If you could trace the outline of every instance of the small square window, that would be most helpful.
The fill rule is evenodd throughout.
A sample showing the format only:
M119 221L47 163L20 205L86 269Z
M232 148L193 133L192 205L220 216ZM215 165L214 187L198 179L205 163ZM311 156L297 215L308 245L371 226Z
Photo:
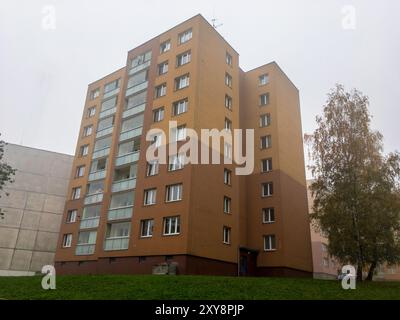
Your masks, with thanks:
M153 110L153 121L155 122L159 122L163 120L164 118L164 108L162 107L160 108L156 108L158 109Z
M155 188L151 189L148 189L144 191L144 205L152 205L156 203L156 195L157 189Z
M168 41L163 41L165 42L161 43L160 48L160 52L161 54L166 52L170 50L171 46L171 44L170 40L166 40Z
M269 104L269 93L265 93L265 94L260 95L260 106L264 106Z
M264 74L260 76L259 79L259 85L265 85L269 83L269 76L268 74Z
M181 44L185 43L191 39L192 37L192 29L190 29L186 31L179 34L178 39L179 44Z
M272 208L264 208L262 209L263 223L271 223L275 222L275 213L274 208L270 207Z
M158 65L158 74L161 75L166 74L168 71L168 61L166 61Z
M271 182L267 182L269 183L263 183L262 186L262 197L269 197L273 195L273 183Z
M267 158L269 159L262 159L261 162L261 172L263 173L272 171L272 158Z

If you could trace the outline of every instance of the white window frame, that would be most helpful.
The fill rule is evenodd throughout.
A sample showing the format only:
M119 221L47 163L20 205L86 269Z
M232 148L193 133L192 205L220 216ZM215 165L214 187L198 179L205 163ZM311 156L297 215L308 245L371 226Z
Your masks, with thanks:
M271 123L271 117L269 113L264 114L260 115L260 128L268 127Z
M179 170L184 168L185 160L185 154L176 154L169 157L168 170L169 171L174 171Z
M164 118L164 114L165 112L164 107L159 107L161 108L154 109L153 112L153 122L159 122L163 120Z
M232 88L232 81L233 83L232 76L228 73L226 73L225 76L225 83L228 87Z
M223 209L224 213L227 214L231 214L231 202L232 202L231 198L230 198L226 196L224 196Z
M77 209L71 209L73 210L68 210L67 212L66 223L75 223L77 218Z
M233 60L232 54L231 56L227 51L226 53L226 63L230 66L232 66Z
M188 108L188 98L177 101L173 103L173 115L176 116L181 114L187 112Z
M230 187L231 183L232 171L228 169L224 168L224 183L225 185L229 185Z
M268 135L260 137L260 148L262 149L266 149L271 148L272 143L272 139L271 135ZM265 142L265 147L264 144L264 140Z
M270 101L269 93L265 93L260 95L260 106L264 106L269 105Z
M177 183L179 184L175 184L166 186L166 202L172 202L181 201L183 197L182 198L183 190L183 184L181 183Z
M165 217L163 223L163 235L166 236L179 235L181 231L180 228L180 216L174 216L172 217ZM171 223L174 219L175 220L174 227L173 229L173 224ZM169 221L168 226L168 230L166 230L167 226L167 221Z
M154 219L143 219L145 220L141 220L140 235L141 238L150 238L153 236L154 224ZM144 231L146 232L143 232Z
M231 228L226 226L224 226L223 229L223 243L225 244L229 244L227 245L231 244Z
M269 207L267 208L263 208L262 211L262 220L264 224L267 224L274 223L276 218L275 217L275 210L273 207Z
M150 189L146 189L144 192L144 206L148 206L156 204L157 189L156 188L152 188Z
M76 169L75 178L80 178L84 176L85 174L85 165L79 165L81 166L77 166Z
M175 90L181 90L189 86L190 82L190 76L189 74L185 74L185 75L179 77L175 79Z
M259 85L265 85L269 83L269 75L267 72L266 74L260 75L259 78Z
M146 176L148 177L157 175L159 172L159 161L157 160L152 160L154 161L150 161L147 163Z
M88 155L89 151L89 146L88 144L86 145L82 145L80 149L80 156L83 157Z
M159 75L163 75L167 73L169 68L168 67L168 61L165 61L161 63L158 66L158 73Z
M72 200L76 200L80 199L81 195L82 188L80 187L74 187L76 188L72 188Z
M186 43L187 42L192 39L192 35L193 35L192 29L189 29L183 32L178 35L179 43L180 44Z
M231 96L230 98L230 96L226 94L225 97L225 107L230 110L232 110L233 101Z
M277 247L277 240L275 235L273 234L269 235L265 235L264 238L264 251L268 251L267 252L271 251L275 251L277 250L276 245ZM273 247L273 242L275 242L275 247ZM274 241L271 240L274 239ZM268 243L268 247L267 245Z
M63 237L62 247L65 248L70 248L72 245L72 234L70 233L68 234L64 234Z
M272 171L273 168L272 163L272 158L265 158L267 159L262 159L261 162L261 172L264 173ZM266 169L264 166L264 160L266 164Z
M177 67L178 67L182 66L191 62L191 52L190 50L178 55L177 58Z
M164 53L170 50L171 48L171 43L170 39L165 41L160 44L160 54Z
M166 95L167 87L166 83L165 83L163 84L162 84L156 87L156 98L158 98L162 97Z
M261 188L262 189L261 192L262 197L271 197L273 194L273 183L271 182L265 182L267 183L262 183ZM267 192L268 193L263 192L265 191L265 186L268 186L266 190Z
M96 112L96 106L91 106L93 107L89 107L87 113L88 118L90 118L94 116L95 116Z

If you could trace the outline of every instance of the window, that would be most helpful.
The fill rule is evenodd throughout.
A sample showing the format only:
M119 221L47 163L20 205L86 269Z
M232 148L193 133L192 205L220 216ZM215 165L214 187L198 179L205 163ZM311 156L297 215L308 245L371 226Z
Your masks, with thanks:
M76 222L77 214L77 210L75 209L71 210L68 210L67 215L66 222L68 223L72 223Z
M260 76L259 79L259 85L266 85L269 81L269 76L268 74L264 74Z
M175 141L185 141L187 136L186 133L186 126L184 125L177 127L175 133Z
M143 91L131 96L130 95L127 101L127 104L125 108L127 110L136 107L145 103L147 99L147 91Z
M127 88L130 88L138 85L143 83L147 81L148 75L148 70L144 70L142 71L137 73L129 77L128 81Z
M97 98L97 96L98 98L100 94L100 90L101 89L97 88L93 90L92 90L90 94L90 99L92 100Z
M179 44L182 44L188 41L192 38L192 29L190 29L186 31L179 34L178 38Z
M96 243L97 231L87 231L83 232L80 232L78 238L78 244L80 245L84 245L88 244L88 245Z
M180 233L180 217L178 216L174 216L176 217L168 217L164 218L164 235L176 235Z
M168 72L168 61L166 61L158 65L158 74L161 75L162 75Z
M263 208L262 211L263 223L271 223L275 222L275 215L274 208Z
M96 107L94 106L92 107L90 107L87 112L87 117L89 117L89 118L94 116L96 112Z
M131 68L134 68L150 60L153 52L149 51L145 53L137 56L132 59L131 64Z
M227 169L224 169L224 184L229 185L231 185L231 177L232 171Z
M182 184L176 184L174 185L170 185L166 187L166 202L170 202L182 200L182 188L183 190Z
M141 223L141 237L152 237L153 233L154 220L152 219L148 219L146 220L142 220Z
M121 156L136 152L140 150L140 137L137 137L132 140L119 144L118 152L118 156Z
M260 95L260 106L268 105L269 103L269 93L265 93L265 94Z
M83 177L85 172L85 167L83 164L82 166L78 166L76 169L75 178Z
M101 105L101 112L112 109L113 108L117 105L118 97L119 96L115 96L103 101Z
M98 122L97 131L98 132L111 127L114 125L114 121L115 117L113 116L112 116L102 119Z
M89 145L84 145L80 147L80 151L79 153L81 157L88 155L89 149Z
M232 130L232 121L227 118L225 118L224 127L225 130L230 131Z
M136 128L141 127L143 126L144 116L143 112L142 114L137 115L128 119L123 121L121 127L121 132L124 132L132 130Z
M266 127L270 125L271 121L271 119L270 114L264 114L260 116L260 127Z
M229 95L225 95L225 107L229 109L230 110L232 110L232 99Z
M268 235L264 236L264 250L267 251L272 251L276 250L276 239L275 235Z
M171 44L170 40L166 40L168 41L163 41L165 42L161 43L160 48L160 53L164 53L170 50L171 46Z
M187 112L188 108L188 98L181 100L173 103L173 115L176 116L185 112Z
M179 90L185 88L189 86L189 82L190 78L188 74L179 77L175 79L175 90Z
M68 248L71 247L72 241L72 234L64 234L63 239L62 247L64 248Z
M87 193L88 195L102 193L104 190L104 180L100 180L98 181L94 181L88 184L87 185Z
M83 132L83 137L86 137L91 135L92 134L93 126L92 125L84 127Z
M152 136L151 145L154 145L154 148L157 148L161 146L162 142L162 135L160 134L156 134Z
M184 65L190 62L191 60L191 51L187 51L177 56L177 64L176 62L177 67Z
M158 98L166 95L166 93L167 87L165 83L160 85L155 88L155 97Z
M229 227L224 226L223 229L223 243L226 244L230 244L231 236L231 228Z
M231 66L232 66L232 57L227 51L226 53L226 63Z
M162 107L160 108L156 108L158 109L153 110L153 121L155 122L159 122L163 120L164 116L164 108Z
M80 198L81 191L81 187L75 187L77 188L73 188L72 191L72 200L75 200Z
M118 223L108 224L107 226L106 237L107 239L114 238L120 238L129 237L131 223L129 222L121 222L123 223Z
M122 193L114 194L113 194L111 198L110 209L115 209L120 208L129 207L133 206L134 196L135 195L133 191L129 192Z
M228 87L232 88L232 76L227 73L225 75L225 83Z
M185 159L185 154L177 154L179 155L174 155L169 157L169 162L168 169L169 171L173 171L181 169L184 167Z
M261 162L261 172L265 173L266 172L272 171L272 158L267 158L269 159L262 159Z
M147 165L146 175L149 176L153 176L158 174L159 170L159 162L158 160L155 160L148 162Z
M226 142L224 142L224 157L227 159L232 159L232 145Z
M113 178L113 182L116 182L130 179L138 177L137 176L137 163L134 163L129 165L118 169L115 169L114 177Z
M269 183L263 183L262 186L262 197L268 197L273 195L273 183L271 182L267 182Z
M156 203L156 195L157 189L155 188L151 189L148 189L144 191L144 205L152 205Z
M266 135L268 136L262 136L260 139L260 145L261 149L266 149L271 147L271 135Z
M102 204L98 205L84 207L82 215L82 219L89 219L99 217L101 213L101 205Z
M224 196L224 200L223 205L224 213L228 213L227 214L231 213L231 198Z
M104 138L96 140L94 147L94 151L96 151L104 149L110 147L112 140L112 136L109 136Z
M116 89L119 87L119 79L113 81L109 83L107 83L104 87L104 93L106 93Z

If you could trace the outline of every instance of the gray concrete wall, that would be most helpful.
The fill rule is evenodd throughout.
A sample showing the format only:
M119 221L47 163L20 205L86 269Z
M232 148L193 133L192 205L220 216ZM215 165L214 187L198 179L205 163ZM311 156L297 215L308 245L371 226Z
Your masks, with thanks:
M5 147L4 160L17 170L14 183L6 185L1 195L0 202L0 207L4 213L4 218L0 220L0 275L30 275L41 270L42 266L48 264L53 264L55 251L71 172L73 156L10 144ZM7 191L9 196L4 195Z

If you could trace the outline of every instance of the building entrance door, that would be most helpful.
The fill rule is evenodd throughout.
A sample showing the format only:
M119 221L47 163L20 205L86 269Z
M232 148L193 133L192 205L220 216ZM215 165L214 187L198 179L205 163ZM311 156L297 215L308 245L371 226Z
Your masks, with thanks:
M239 265L239 276L255 276L256 274L256 261L258 253L258 251L244 248L240 248Z

